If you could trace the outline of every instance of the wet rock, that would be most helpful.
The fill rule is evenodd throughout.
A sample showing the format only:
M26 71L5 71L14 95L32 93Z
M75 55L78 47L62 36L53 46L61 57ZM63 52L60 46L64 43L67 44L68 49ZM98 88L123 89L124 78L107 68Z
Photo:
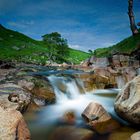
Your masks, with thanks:
M135 133L131 136L131 140L140 140L140 131L139 131Z
M128 82L125 86L121 91L117 97L114 105L116 113L122 118L132 123L136 124L140 124L140 75L136 77L132 80L133 81Z
M90 91L97 89L104 89L107 84L108 86L109 82L109 78L103 75L99 75L94 73L95 72L89 72L87 73L75 74L74 77L77 78L81 79L83 82L83 84L85 91L89 92Z
M20 112L19 112L15 110L8 109L4 109L4 108L0 106L0 138L3 140L16 140L14 139L22 140L22 139L26 140L30 140L30 133L24 120Z
M48 103L54 103L55 101L55 95L53 89L53 88L47 79L38 78L34 78L33 80L32 78L32 82L33 82L35 86L34 87L31 91L31 92L36 98L41 99L45 99L45 102Z
M82 114L82 116L84 119L88 124L88 125L100 134L103 134L108 133L120 127L119 122L118 124L115 120L114 121L111 117L102 106L102 105L99 104L94 102L91 102L86 108Z
M34 103L39 106L45 106L46 104L46 100L44 98L34 97Z
M120 128L114 131L109 135L108 140L130 140L130 137L136 130L132 128L124 126L121 126Z
M75 112L71 111L66 111L68 112L65 112L62 118L62 121L67 124L75 124L76 120L76 117Z
M77 128L73 126L65 126L61 127L57 127L52 134L49 139L50 140L57 140L55 139L60 140L91 140L92 136L93 138L94 133L93 131L83 128Z

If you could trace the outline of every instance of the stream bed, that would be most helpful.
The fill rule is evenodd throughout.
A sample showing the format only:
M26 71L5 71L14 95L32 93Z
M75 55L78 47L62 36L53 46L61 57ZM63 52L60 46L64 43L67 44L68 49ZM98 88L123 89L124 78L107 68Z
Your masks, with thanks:
M115 111L113 106L115 98L117 95L119 91L119 89L108 89L96 90L92 91L89 93L85 92L84 89L80 90L82 87L82 81L78 79L74 79L70 76L64 76L56 75L57 72L54 71L49 75L45 73L40 73L38 74L46 75L53 87L56 97L56 103L51 105L47 105L47 106L41 108L41 110L35 112L31 112L24 115L30 130L31 134L33 140L84 140L81 138L82 133L78 134L78 138L71 135L75 135L74 130L77 134L76 129L80 131L79 128L90 130L90 129L86 124L82 118L81 115L82 113L89 103L93 101L98 103L102 105L113 118L117 120L122 124L122 128L130 125L124 121L116 115ZM94 140L112 140L114 139L109 139L109 134L101 135L96 134L91 138L89 139ZM69 113L73 115L74 121L73 123L69 123L69 122L65 120L65 114L66 114ZM132 134L135 130L132 129L132 133L131 128L123 131L130 131ZM69 132L73 131L71 134ZM71 71L72 75L73 71ZM115 139L113 140L117 140L119 139ZM80 92L83 91L83 93Z

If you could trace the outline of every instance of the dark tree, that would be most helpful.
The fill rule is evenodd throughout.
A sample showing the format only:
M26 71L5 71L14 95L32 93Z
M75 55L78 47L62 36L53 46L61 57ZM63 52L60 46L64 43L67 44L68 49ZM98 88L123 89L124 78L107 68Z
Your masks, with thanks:
M139 32L138 31L137 27L135 23L135 19L133 9L133 0L128 0L128 13L130 21L130 27L133 35L135 35Z
M69 50L67 42L68 41L60 36L62 35L57 32L54 32L50 34L44 34L46 35L42 36L43 40L46 44L48 47L48 59L54 61L58 60L58 59L67 57L69 54Z

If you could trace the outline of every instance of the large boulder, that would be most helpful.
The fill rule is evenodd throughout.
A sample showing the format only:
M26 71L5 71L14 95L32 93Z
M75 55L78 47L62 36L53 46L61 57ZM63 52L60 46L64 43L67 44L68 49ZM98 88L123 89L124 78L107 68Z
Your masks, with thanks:
M131 136L131 140L140 140L140 131L139 131L137 132L136 132L132 135Z
M35 77L31 80L34 84L34 86L32 90L31 91L31 92L37 100L37 98L40 100L44 100L46 104L50 103L54 103L55 101L55 94L52 86L48 80L49 79L41 77L35 78Z
M93 102L92 102L86 107L87 108L83 111L82 116L89 126L94 130L100 134L103 134L108 133L120 127L119 123L116 123L118 122L112 119L112 118L103 107L103 106L97 103Z
M84 90L88 92L96 89L104 89L106 86L107 85L109 84L109 78L107 76L95 74L94 72L85 72L87 73L75 74L74 73L74 77L77 78L81 79L82 82L83 80L83 84Z
M107 57L101 57L103 58L98 58L94 59L95 61L94 60L93 65L103 67L107 67L109 65L109 61Z
M115 106L115 110L120 117L123 118L123 119L135 124L140 124L140 75L136 77L132 80L133 81L128 82L125 86L120 92L115 101L114 108Z
M12 109L4 109L4 108L0 106L0 139L5 140L30 140L30 133L24 120L20 112L17 111Z
M35 103L38 105L42 105L41 106L46 104L47 103L51 103L55 102L55 96L53 88L47 78L46 78L42 76L25 76L21 78L19 78L21 79L17 81L18 85L31 93ZM63 90L63 87L62 88Z
M24 112L27 108L31 101L31 97L29 92L25 91L24 89L19 86L12 83L8 83L6 84L1 84L0 87L0 104L6 108L10 108L18 110L22 112Z
M108 140L131 140L130 137L132 134L136 132L136 130L134 128L125 126L121 126L120 128L116 130L109 134ZM138 138L137 140L139 140Z
M57 140L55 139L62 140L91 140L92 136L93 138L94 132L88 129L83 128L79 128L72 126L63 126L61 127L57 127L54 131L53 129L53 133L50 135L49 140Z

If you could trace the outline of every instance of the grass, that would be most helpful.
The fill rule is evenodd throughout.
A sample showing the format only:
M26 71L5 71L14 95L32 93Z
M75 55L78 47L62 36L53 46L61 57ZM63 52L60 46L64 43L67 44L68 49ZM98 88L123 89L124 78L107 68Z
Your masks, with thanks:
M48 59L47 56L48 50L48 46L42 41L38 41L31 38L21 33L8 29L7 29L1 25L0 26L0 59L3 60L23 62L28 63L43 64L47 63ZM76 50L69 48L70 55L65 58L62 57L64 56L56 56L59 57L66 62L70 62L76 64L77 64L89 57L89 55L88 53L77 50Z
M134 36L131 36L127 38L113 46L107 48L103 48L97 49L94 51L94 55L98 57L107 57L113 54L113 53L117 53L117 52L121 53L125 53L129 54L133 51L139 46L140 46L140 33Z

